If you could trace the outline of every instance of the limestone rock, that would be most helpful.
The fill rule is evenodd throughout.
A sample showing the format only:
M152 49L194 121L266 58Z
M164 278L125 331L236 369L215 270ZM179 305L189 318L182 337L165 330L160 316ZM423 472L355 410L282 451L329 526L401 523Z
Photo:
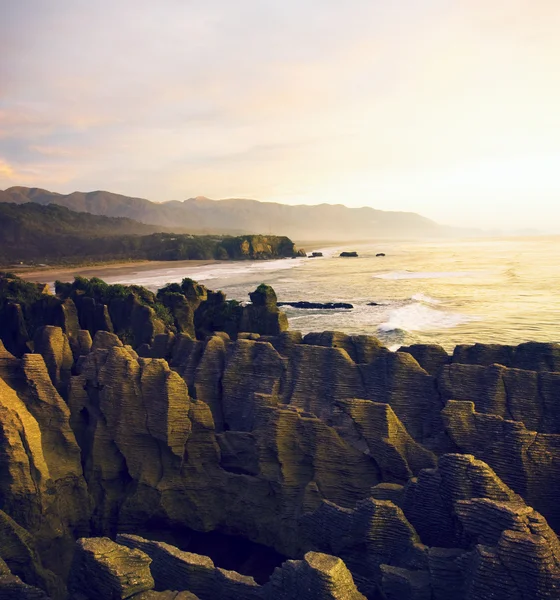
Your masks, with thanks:
M476 344L472 346L462 345L457 346L454 352L452 361L455 363L488 366L496 363L506 367L534 371L545 371L549 372L560 371L560 344L554 343L525 342L516 347L494 344Z
M406 487L402 507L407 518L419 534L423 542L430 546L451 548L464 547L468 544L464 539L462 528L458 526L458 521L455 511L456 501L477 498L487 498L492 500L522 502L521 498L498 478L495 472L485 463L475 459L472 455L448 454L439 458L437 469L426 469L420 472L419 476L410 480Z
M276 336L272 336L262 341L268 341L273 345L280 355L287 357L291 355L295 346L303 342L303 337L301 331L284 331Z
M338 348L300 344L295 346L286 367L285 377L279 383L282 402L289 404L310 412L322 418L327 422L331 416L333 408L338 400L348 398L368 398L367 391L364 386L364 381L360 369L363 365L357 365L343 348Z
M69 586L72 591L92 600L107 599L107 600L128 598L138 593L150 590L154 587L154 580L150 571L151 558L140 550L127 548L112 541L108 538L83 538L78 541Z
M46 598L45 590L54 598L62 598L64 594L64 586L61 580L43 566L33 536L20 526L4 512L0 510L0 597L12 598L8 593L13 590L15 598L19 593L21 598Z
M370 363L375 359L390 352L378 339L372 336L362 335L348 335L340 332L332 331L326 331L319 333L314 332L306 335L303 340L305 344L337 348L343 348L355 363Z
M278 309L276 295L273 289L269 286L265 284L261 284L255 291L250 294L252 304L244 307L239 328L240 331L251 332L269 335L276 335L288 329L288 321L286 315Z
M557 598L560 592L560 545L557 537L550 529L543 518L533 510L519 505L510 505L485 501L477 501L468 506L466 502L460 514L467 527L479 531L483 528L480 537L486 540L486 544L480 543L471 554L465 555L464 567L467 572L465 600L481 600L487 598L495 598L499 600L532 598L539 599ZM502 527L509 523L512 529L506 529L498 536L499 526L493 521L494 517Z
M432 375L436 375L443 366L451 362L451 358L442 346L434 344L416 344L406 347L404 346L398 349L398 352L405 352L413 356L414 358L422 368Z
M515 347L511 346L495 344L481 344L477 343L471 346L467 345L458 345L454 350L452 358L452 362L466 365L475 365L488 366L494 364L499 364L505 366L513 366L514 362Z
M42 355L51 379L58 392L65 396L67 387L71 374L74 358L68 338L61 328L52 326L45 326L37 329L34 338L34 346L35 352Z
M59 323L55 323L60 326L66 335L72 338L76 339L82 329L79 322L79 317L76 305L71 298L66 298L59 306L60 315L59 319Z
M432 600L432 589L429 572L422 570L412 570L383 564L381 568L383 573L382 588L387 600Z
M436 456L416 442L408 433L389 405L365 400L353 399L337 402L338 412L333 412L333 423L343 438L373 457L379 466L384 480L405 482L422 469L435 467L437 460Z
M0 335L4 345L8 351L17 357L21 357L25 353L30 351L29 336L21 305L14 303L8 303L4 308L3 314L0 324Z
M187 591L172 591L168 590L164 591L158 591L150 590L134 595L134 600L199 600L197 596Z
M73 549L74 535L87 533L89 528L90 502L82 470L80 450L70 425L70 412L68 406L57 392L50 379L42 355L27 355L23 358L22 369L27 385L19 394L28 412L27 416L12 396L11 404L21 419L25 418L28 424L24 430L24 446L26 450L33 448L33 459L21 466L30 470L28 477L33 481L33 494L23 502L20 493L8 496L19 504L9 512L19 523L33 532L46 565L59 573L65 573L69 566ZM30 437L34 437L32 447Z
M263 599L268 600L291 600L295 598L303 600L366 600L364 596L356 589L352 576L341 559L336 557L316 552L308 552L302 561L287 561L282 567L276 569L270 581L263 589Z
M161 320L157 318L154 309L149 306L141 304L136 298L133 303L130 315L130 325L132 333L132 344L134 348L138 347L144 343L152 345L155 337L159 334L165 333L165 326Z
M522 422L505 419L499 416L476 412L473 402L459 401L449 401L442 414L447 432L461 452L472 454L492 467L500 478L516 492L522 496L527 503L541 512L556 530L560 527L560 507L557 500L560 493L560 477L557 466L560 462L560 436L540 433L527 429Z
M259 393L277 397L280 390L280 381L285 369L284 361L271 344L246 340L239 340L228 349L222 381L222 415L219 411L219 401L216 397L216 393L212 392L208 395L212 397L211 405L214 411L228 429L240 431L250 431L254 425L255 415L255 399ZM216 349L220 346L219 342L215 342ZM197 376L202 373L197 370Z
M17 372L19 371L20 361L14 355L7 351L1 339L0 341L0 378L4 379L4 381L8 382L17 376Z
M224 426L224 420L222 400L222 395L224 367L226 358L226 341L218 335L215 335L206 341L201 359L198 363L194 377L195 397L205 402L209 406L212 413L217 431L221 431Z
M427 373L416 361L411 355L403 352L396 352L384 355L367 365L361 366L361 371L366 389L365 395L359 395L354 397L371 399L375 402L381 402L389 404L410 435L417 441L421 443L428 442L436 436L442 429L441 420L439 414L443 404L436 388L434 378Z
M116 334L108 332L102 330L95 333L93 340L93 344L91 349L93 353L94 352L99 349L103 349L107 350L113 347L123 347L123 344Z
M18 577L12 574L4 561L0 557L0 600L50 600L45 592L37 587L26 584Z
M428 557L425 548L421 545L418 535L401 510L391 502L369 498L358 502L353 509L339 507L331 502L324 501L314 513L306 514L301 517L302 535L307 547L341 557L352 573L359 588L367 595L373 594L377 586L381 584L382 575L381 564L392 565L404 568L426 569L428 565Z
M215 598L242 600L257 600L259 596L259 587L252 577L244 576L232 571L228 571L215 567L213 561L209 557L182 551L166 543L149 541L135 535L118 535L117 542L131 548L136 548L147 554L152 560L151 569L157 590L175 589L186 590L193 593L202 600L211 600Z
M498 365L485 366L453 364L443 368L438 379L438 385L444 400L465 400L474 402L478 412L496 415L508 419L523 422L529 429L543 433L560 433L560 415L556 408L556 400L560 391L560 372L540 372L508 368Z

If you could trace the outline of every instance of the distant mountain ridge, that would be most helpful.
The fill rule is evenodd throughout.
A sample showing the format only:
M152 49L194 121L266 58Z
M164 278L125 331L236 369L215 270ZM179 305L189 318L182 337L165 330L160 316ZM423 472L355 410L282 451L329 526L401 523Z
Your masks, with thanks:
M66 195L37 188L12 187L0 192L0 202L55 204L77 211L112 217L124 217L147 224L196 233L223 234L257 233L262 234L279 234L302 240L319 239L339 240L381 238L417 237L437 237L448 234L451 230L415 213L377 210L369 207L351 208L339 204L301 205L289 205L236 198L220 200L212 200L201 196L181 201L176 200L159 203L140 198L126 196L105 191L75 192Z

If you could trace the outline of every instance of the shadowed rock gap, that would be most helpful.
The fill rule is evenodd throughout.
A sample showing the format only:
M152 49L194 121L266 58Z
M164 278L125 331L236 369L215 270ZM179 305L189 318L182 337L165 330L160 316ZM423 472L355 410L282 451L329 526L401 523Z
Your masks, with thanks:
M124 530L120 533L133 533L151 541L165 542L182 550L211 558L215 566L249 576L253 577L259 585L265 584L270 578L275 568L280 566L289 558L264 545L253 542L242 537L225 534L217 531L205 532L199 532L183 526L170 527L168 523L152 519L147 522L133 532Z

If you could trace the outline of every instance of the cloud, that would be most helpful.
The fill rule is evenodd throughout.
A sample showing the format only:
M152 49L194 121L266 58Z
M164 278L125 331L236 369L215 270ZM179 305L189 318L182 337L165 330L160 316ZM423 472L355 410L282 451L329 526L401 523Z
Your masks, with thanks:
M6 162L0 159L0 180L4 179L5 180L14 180L20 177L20 175L16 173L14 169Z
M378 0L320 0L275 2L251 0L203 2L130 0L90 2L59 0L55 7L41 0L21 0L8 6L0 27L0 153L18 174L33 185L60 184L60 191L103 188L159 200L199 195L217 197L249 195L284 201L319 202L323 200L414 210L435 218L445 210L448 220L463 224L487 207L493 192L517 198L518 207L510 209L511 218L526 222L517 173L530 171L539 182L535 189L544 195L555 184L549 167L560 153L560 80L559 3L555 0L471 0L403 0L391 3ZM471 200L446 210L466 182ZM496 164L515 164L514 176ZM535 170L533 156L543 163Z

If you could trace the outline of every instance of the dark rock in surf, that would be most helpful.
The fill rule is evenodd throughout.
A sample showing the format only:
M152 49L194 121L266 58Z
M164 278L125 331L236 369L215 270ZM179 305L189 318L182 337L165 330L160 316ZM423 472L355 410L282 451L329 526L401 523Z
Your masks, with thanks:
M378 253L377 252L376 257L384 257L387 255L384 253Z
M347 251L340 253L339 257L358 257L358 255L356 251Z
M350 309L354 308L352 304L348 303L331 303L333 302L324 303L301 301L295 302L278 302L277 305L280 306L289 306L294 308L307 309Z

